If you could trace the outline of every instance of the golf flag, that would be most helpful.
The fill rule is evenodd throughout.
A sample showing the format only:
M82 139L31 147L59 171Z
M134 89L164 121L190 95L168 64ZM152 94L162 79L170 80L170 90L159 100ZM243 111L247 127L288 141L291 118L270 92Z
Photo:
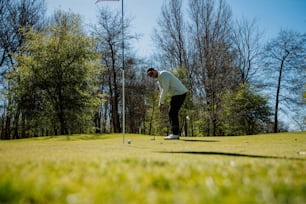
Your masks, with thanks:
M98 3L102 1L120 1L118 0L97 0L96 3Z

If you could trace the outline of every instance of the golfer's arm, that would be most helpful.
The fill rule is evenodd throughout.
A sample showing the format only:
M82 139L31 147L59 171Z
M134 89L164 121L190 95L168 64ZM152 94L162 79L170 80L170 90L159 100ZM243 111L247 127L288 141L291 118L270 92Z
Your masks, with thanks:
M161 87L160 94L159 106L165 103L165 99L169 88L169 80L164 78L163 78L160 84L160 89Z

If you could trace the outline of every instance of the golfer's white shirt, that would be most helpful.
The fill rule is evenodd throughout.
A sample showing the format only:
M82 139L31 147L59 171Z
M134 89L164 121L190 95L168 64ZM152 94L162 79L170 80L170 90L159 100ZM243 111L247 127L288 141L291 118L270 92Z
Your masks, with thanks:
M158 74L158 80L160 89L160 93L159 106L165 102L165 99L168 93L171 96L180 95L185 94L188 90L182 83L179 79L169 72L167 71L159 71Z

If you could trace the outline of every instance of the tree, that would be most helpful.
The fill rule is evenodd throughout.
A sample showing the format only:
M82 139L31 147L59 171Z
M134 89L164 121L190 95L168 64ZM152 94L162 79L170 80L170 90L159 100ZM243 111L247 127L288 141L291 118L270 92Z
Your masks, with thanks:
M2 0L0 3L0 15L1 19L0 24L0 67L3 68L14 64L13 54L17 52L19 47L21 46L24 41L24 35L21 28L32 28L36 30L41 29L44 23L45 3L43 0ZM3 69L1 74L5 72Z
M158 21L158 26L155 30L153 38L160 52L159 55L160 59L162 60L165 67L181 67L188 68L187 49L187 43L186 28L183 17L182 4L182 0L172 0L162 6L161 12L161 16Z
M100 39L101 39L98 43L98 48L102 54L101 59L106 68L106 72L101 85L103 90L102 94L108 94L109 103L105 104L110 113L112 128L113 132L120 132L121 128L120 126L119 105L120 96L119 83L120 83L119 78L120 69L121 65L120 60L121 36L121 18L119 13L116 13L113 17L111 12L105 8L101 8L99 12L99 17L98 26L95 31L95 35Z
M99 111L104 112L105 118L111 126L110 129L113 132L121 132L120 114L122 98L121 96L122 88L121 86L122 82L122 51L122 22L123 24L125 48L125 72L128 77L130 75L129 70L132 67L130 62L136 61L132 56L128 56L129 44L131 40L137 38L137 35L133 35L129 33L130 24L130 20L126 17L124 22L121 21L121 14L118 12L111 12L108 8L102 7L99 9L98 24L94 31L94 35L97 39L97 47L100 53L101 60L101 64L103 64L106 69L100 81L100 92L105 95L107 100ZM129 81L126 81L128 87L129 85ZM106 114L108 111L109 115Z
M53 134L64 134L86 132L94 125L91 124L93 112L97 107L98 101L95 79L97 75L97 58L92 39L86 36L82 29L80 16L72 13L60 11L56 11L51 24L44 32L28 32L27 37L27 42L22 48L22 52L18 57L18 65L22 83L18 84L16 88L21 99L29 94L28 104L32 105L38 111L40 116L47 116L52 119L49 121L46 120L38 122L41 127L46 123L50 132L51 126L53 129ZM27 112L29 105L21 107ZM27 118L35 121L38 118Z
M267 125L270 121L271 111L268 105L268 99L263 97L256 93L243 82L238 89L234 91L228 91L223 97L223 125L223 130L225 135L249 135L256 134L267 131Z
M189 117L189 122L198 124L192 126L194 131L198 131L205 135L214 135L223 134L222 125L222 111L223 95L230 90L236 90L241 83L249 83L251 78L256 70L255 64L259 54L259 38L260 34L256 31L254 22L240 21L236 26L232 26L233 22L232 13L230 8L224 0L215 1L209 0L190 0L188 6L189 16L183 15L182 4L181 0L169 1L169 2L163 6L161 16L158 22L158 26L155 30L154 37L159 53L161 53L160 62L162 67L169 67L175 72L185 74L179 74L180 79L184 81L189 88L191 101L187 105L184 113L188 115L195 106L202 110L202 114L196 112Z
M125 75L125 90L126 96L125 94L126 112L126 131L130 133L144 133L145 129L146 111L146 95L152 91L150 86L147 82L147 77L143 71L145 68L145 66L141 60L137 60L137 57L126 56L127 61L125 65L126 74Z
M235 64L239 68L241 81L243 83L250 83L252 78L254 77L258 69L257 65L260 55L261 34L256 28L256 21L254 20L250 22L245 19L240 20L242 21L238 21L234 24L232 33L233 33L232 41L233 43L233 47L236 53Z
M20 47L25 41L24 31L31 28L35 30L38 30L42 28L44 24L45 4L44 0L2 0L0 3L0 71L0 91L5 97L1 104L2 105L0 110L3 115L0 129L2 129L0 138L7 139L17 136L18 124L20 115L20 111L17 104L15 103L13 94L12 88L14 86L19 82L9 77L11 72L18 72L14 55L18 53ZM13 129L15 133L11 133Z
M276 38L268 42L265 48L263 62L264 60L264 84L268 87L270 87L269 91L274 97L274 133L278 132L279 112L281 109L285 113L289 113L289 110L294 111L291 109L302 107L302 102L301 97L305 78L306 62L305 54L306 46L306 36L294 31L286 30L281 30Z
M199 97L203 99L203 111L207 113L205 118L201 120L205 122L206 127L204 133L210 135L215 135L219 134L220 121L218 117L219 113L221 111L221 96L227 90L233 89L239 85L240 81L238 73L239 70L234 66L235 53L232 52L230 33L231 33L231 26L230 26L232 17L231 10L224 0L219 0L215 5L215 1L209 0L201 1L195 0L191 0L189 5L190 9L190 39L192 39L192 48L191 67L193 67L192 73L192 77L194 81L194 91Z

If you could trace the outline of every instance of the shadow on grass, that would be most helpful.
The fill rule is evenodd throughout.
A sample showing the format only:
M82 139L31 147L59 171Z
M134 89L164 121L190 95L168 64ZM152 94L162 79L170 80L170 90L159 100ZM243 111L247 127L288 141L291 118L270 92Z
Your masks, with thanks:
M291 160L295 160L306 161L306 159L302 158L283 157L279 156L275 156L259 155L244 154L238 153L217 152L201 151L159 151L159 153L179 154L186 154L203 155L214 155L229 156L242 157L255 158L272 159L280 159Z
M189 142L221 142L217 140L203 140L189 139L180 139L180 141Z

